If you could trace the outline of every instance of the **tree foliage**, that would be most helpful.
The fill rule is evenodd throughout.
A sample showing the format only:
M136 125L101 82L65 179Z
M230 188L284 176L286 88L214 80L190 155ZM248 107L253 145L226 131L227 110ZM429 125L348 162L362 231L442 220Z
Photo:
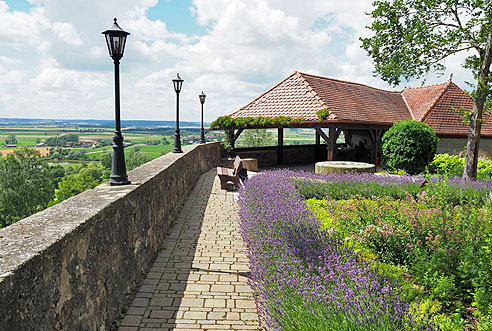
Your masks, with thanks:
M64 135L47 138L45 142L48 146L65 147L67 142L74 144L80 143L79 142L79 136L74 134L64 134Z
M65 177L59 182L58 187L55 191L55 200L49 204L52 205L58 203L80 193L93 188L100 184L110 176L101 164L91 163L83 166L78 173L71 174Z
M264 146L268 146L273 144L273 134L265 129L247 129L249 130L245 130L242 134L242 138L244 139L244 144L248 147Z
M0 226L4 227L45 208L53 197L52 177L48 165L43 161L39 152L33 149L24 149L16 150L0 160Z
M131 150L127 155L126 161L126 165L127 171L129 171L139 167L140 166L152 160L152 158L149 154L145 153L142 153L138 151Z
M101 158L101 162L102 166L106 169L111 169L112 163L112 154L108 152L104 152L106 153L102 153Z
M470 113L470 124L464 174L464 178L476 178L479 142L484 104L490 96L490 79L489 74L492 57L492 6L490 0L378 0L373 3L374 9L370 14L374 22L369 28L375 33L373 37L361 38L362 46L373 59L376 73L384 80L395 85L399 84L402 79L423 78L430 71L444 72L445 67L444 60L450 56L463 51L471 51L462 65L474 73L477 80L474 93L475 101L474 106Z
M235 118L228 116L221 116L211 123L211 128L216 129L221 129L225 130L230 129L237 129L251 127L268 127L287 126L295 123L300 124L304 122L303 118L294 119L290 117L284 116L279 116L270 118L268 117L241 117Z
M433 159L437 149L438 139L433 129L425 123L411 120L406 120L397 122L384 134L382 139L383 165L384 168L392 171L400 169L405 170L407 173L414 174L422 173Z
M361 38L363 48L367 50L374 61L376 74L381 75L382 79L396 85L400 83L402 78L408 80L413 77L422 78L431 70L444 71L445 67L443 60L449 56L465 50L475 49L478 54L471 54L462 65L473 70L477 75L481 62L480 57L485 47L490 26L490 19L492 15L492 7L489 0L378 0L373 3L375 8L370 14L373 20L372 24L369 28L376 33L373 37Z
M6 139L5 140L5 144L17 144L18 142L15 135L8 135Z

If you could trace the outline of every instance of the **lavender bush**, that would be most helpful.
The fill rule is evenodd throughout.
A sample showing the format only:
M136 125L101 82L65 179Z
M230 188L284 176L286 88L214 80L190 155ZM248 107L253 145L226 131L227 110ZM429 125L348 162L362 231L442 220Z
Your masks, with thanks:
M341 238L332 238L325 232L320 230L320 223L305 204L303 196L297 191L295 178L303 175L298 172L277 170L260 174L250 179L241 190L239 199L240 211L241 233L248 249L250 260L251 276L250 283L258 304L261 319L268 330L434 330L439 328L432 323L424 322L415 318L404 299L400 295L399 285L381 274L369 262L365 261L352 251ZM311 180L322 179L314 175L308 175Z
M352 197L362 197L366 198L381 197L390 197L396 199L405 199L409 194L415 196L419 193L426 192L437 199L442 203L456 205L470 203L476 205L480 205L484 203L492 189L492 181L467 181L457 177L448 178L434 177L427 179L421 177L365 174L345 174L319 175L307 172L286 171L288 175L292 177L297 189L305 199L316 198L348 199Z

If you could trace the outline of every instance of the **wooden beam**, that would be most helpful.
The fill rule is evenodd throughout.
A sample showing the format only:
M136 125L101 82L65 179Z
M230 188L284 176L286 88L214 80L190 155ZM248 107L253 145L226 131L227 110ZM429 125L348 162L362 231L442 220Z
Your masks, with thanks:
M330 142L329 137L323 132L321 128L316 128L316 132L322 137L326 144L329 144Z
M283 128L278 128L278 140L277 159L277 163L279 164L283 164L284 160L283 155Z
M321 138L319 133L318 132L317 128L315 131L315 151L315 161L317 162L321 160L320 138Z
M336 131L335 141L338 140L339 137L342 131L340 128L337 128Z
M371 136L371 140L373 144L375 143L377 139L376 134L374 131L376 130L373 129L369 129L370 134Z
M239 128L241 129L238 129L234 137L234 142L236 141L244 130L244 128Z

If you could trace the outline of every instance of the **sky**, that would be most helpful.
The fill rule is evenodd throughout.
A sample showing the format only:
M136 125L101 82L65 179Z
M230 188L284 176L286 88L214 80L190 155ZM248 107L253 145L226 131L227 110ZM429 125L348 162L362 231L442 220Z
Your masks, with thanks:
M198 95L203 91L207 96L204 108L206 122L211 122L220 116L229 114L245 105L296 71L356 82L389 90L420 86L422 81L412 80L394 88L373 75L373 62L361 47L360 37L370 36L370 17L365 14L373 9L370 0L147 0L0 0L0 118L101 119L114 120L114 67L101 32L111 27L115 16L121 28L130 33L120 67L121 97L121 119L174 120L176 111L176 95L171 82L178 72L184 81L180 97L180 120L200 122L200 105ZM425 85L446 82L451 72L454 82L466 90L471 89L465 82L473 82L472 74L460 66L467 54L460 54L446 60L447 71L441 76L434 73L428 75Z

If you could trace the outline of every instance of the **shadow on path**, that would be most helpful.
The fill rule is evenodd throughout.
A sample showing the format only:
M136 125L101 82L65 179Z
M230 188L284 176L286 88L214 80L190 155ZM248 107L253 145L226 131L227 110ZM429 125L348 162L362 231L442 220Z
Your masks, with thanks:
M238 228L237 206L230 191L221 191L214 169L201 176L183 206L176 221L171 228L165 240L164 248L159 254L121 323L119 331L152 330L258 330L258 315L247 281L249 274L248 261Z

